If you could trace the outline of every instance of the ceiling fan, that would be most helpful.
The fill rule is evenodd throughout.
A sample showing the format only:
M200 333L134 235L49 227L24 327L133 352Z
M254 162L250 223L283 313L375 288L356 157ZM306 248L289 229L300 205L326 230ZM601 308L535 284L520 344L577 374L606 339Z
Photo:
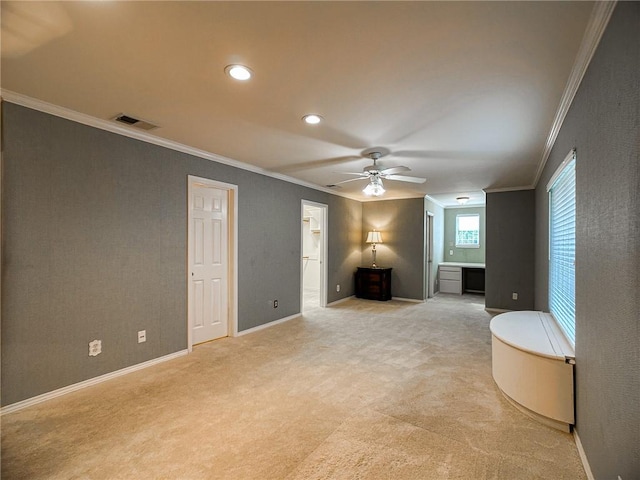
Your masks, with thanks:
M377 160L384 155L381 151L372 151L367 153L367 156L373 160L373 164L364 168L362 172L358 173L352 172L338 172L348 175L357 175L359 178L350 179L327 185L327 187L334 187L340 184L363 179L368 179L369 183L362 191L367 195L378 196L382 195L385 191L382 180L390 180L417 183L424 183L427 179L416 177L398 175L398 173L407 172L411 169L405 166L400 166L385 168L380 168L377 164Z

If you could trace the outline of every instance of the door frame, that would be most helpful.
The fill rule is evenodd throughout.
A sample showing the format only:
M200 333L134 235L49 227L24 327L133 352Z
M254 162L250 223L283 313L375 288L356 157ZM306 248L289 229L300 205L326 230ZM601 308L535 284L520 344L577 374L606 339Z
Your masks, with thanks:
M328 205L303 199L301 200L300 221L300 279L300 312L303 312L304 278L304 260L302 257L304 246L304 224L303 222L305 206L320 208L322 211L321 233L320 231L321 241L321 246L319 254L320 269L320 279L319 306L324 309L327 305L327 296L328 288L327 289L328 276Z
M228 323L228 336L238 336L238 298L237 294L238 281L237 277L238 265L237 257L238 245L238 223L237 219L238 205L238 186L206 178L188 175L187 180L187 257L186 279L187 283L187 348L190 353L193 349L193 338L192 297L191 266L193 257L191 223L192 225L192 195L194 186L209 187L227 191L228 199L228 248L227 257L228 273L227 277L228 297L227 319Z
M426 209L424 219L424 263L423 261L424 269L424 299L427 300L434 296L434 276L432 267L433 261L433 239L434 237L433 232L434 214Z

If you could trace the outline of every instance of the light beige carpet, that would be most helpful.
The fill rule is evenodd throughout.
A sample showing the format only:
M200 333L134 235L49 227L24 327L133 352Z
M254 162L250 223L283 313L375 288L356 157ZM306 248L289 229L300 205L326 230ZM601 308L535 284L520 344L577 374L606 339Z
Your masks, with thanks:
M300 318L243 337L222 339L196 348L193 353L2 417L2 478L11 479L427 479L586 479L571 435L548 428L521 414L502 397L491 378L490 315L484 311L483 297L440 295L425 304L350 300L326 309L313 309Z

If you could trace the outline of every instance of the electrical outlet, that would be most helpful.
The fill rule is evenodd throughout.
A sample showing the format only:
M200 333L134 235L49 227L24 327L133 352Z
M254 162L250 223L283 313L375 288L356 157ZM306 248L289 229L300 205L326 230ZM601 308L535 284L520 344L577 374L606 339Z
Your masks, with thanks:
M512 300L518 300L518 294L517 292L513 292L512 295Z
M340 292L340 284L337 284L336 287L336 291L339 292Z
M274 300L273 303L273 308L278 308L278 300Z
M89 343L89 356L96 356L100 354L102 350L101 340L94 340Z
M454 253L453 250L449 250L449 254L451 257Z
M138 331L138 343L142 343L146 342L146 330L140 330L142 331Z

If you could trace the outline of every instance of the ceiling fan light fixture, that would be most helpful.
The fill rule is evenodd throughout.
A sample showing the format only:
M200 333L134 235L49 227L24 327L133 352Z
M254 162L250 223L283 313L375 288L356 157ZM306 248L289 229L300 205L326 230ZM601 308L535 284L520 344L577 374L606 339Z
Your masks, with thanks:
M236 80L243 81L249 80L252 76L252 71L248 67L238 64L233 64L225 67L225 73Z
M466 196L461 196L456 198L457 202L461 205L465 205L470 199L470 197Z
M363 189L363 193L368 196L380 196L385 193L385 190L381 179L376 177L372 177L370 183Z
M321 123L322 119L321 115L315 114L308 114L304 116L303 116L302 120L306 123L311 125L315 125Z

